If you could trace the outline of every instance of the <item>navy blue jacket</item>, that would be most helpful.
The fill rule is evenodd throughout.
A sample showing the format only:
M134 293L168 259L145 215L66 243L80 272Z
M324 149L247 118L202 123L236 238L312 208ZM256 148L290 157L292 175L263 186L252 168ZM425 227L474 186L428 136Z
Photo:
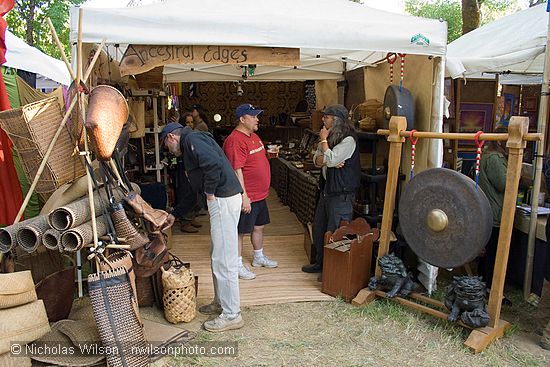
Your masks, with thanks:
M192 189L198 193L214 194L217 197L228 197L244 192L233 169L219 145L217 144L210 133L195 131L187 128L183 130L180 139L180 147L183 154L183 160L186 173Z

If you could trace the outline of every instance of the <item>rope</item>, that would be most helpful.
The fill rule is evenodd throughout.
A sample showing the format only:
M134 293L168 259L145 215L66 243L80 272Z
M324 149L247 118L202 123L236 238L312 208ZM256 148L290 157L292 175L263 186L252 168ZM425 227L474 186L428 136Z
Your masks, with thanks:
M401 57L400 74L400 89L399 87L400 93L402 92L404 75L405 59L406 54L402 53L397 54Z
M411 152L411 162L410 179L412 179L414 175L415 157L416 145L418 141L419 137L413 138L414 133L418 131L413 129L410 132L409 138L408 138L411 142L411 147L412 145Z
M387 53L386 58L387 61L390 66L390 84L393 84L393 65L397 60L397 54L395 53Z
M477 191L479 179L480 165L480 160L482 152L482 148L484 144L484 141L479 141L479 138L482 133L483 135L483 131L478 131L475 135L474 140L477 147L476 158L475 175L476 189Z

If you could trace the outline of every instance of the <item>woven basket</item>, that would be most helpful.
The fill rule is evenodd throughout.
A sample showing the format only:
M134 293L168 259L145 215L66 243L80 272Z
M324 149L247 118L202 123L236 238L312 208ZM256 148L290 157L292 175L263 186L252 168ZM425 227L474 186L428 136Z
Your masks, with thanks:
M192 271L188 268L183 267L179 269L171 267L168 271L161 266L162 273L163 295L164 312L166 320L175 324L181 322L190 322L196 317L196 306L195 279Z
M121 238L125 238L125 244L130 246L130 250L135 250L149 243L149 239L138 231L132 223L127 217L125 210L121 208L111 213L111 217L117 234L117 237Z
M43 300L49 322L53 322L67 318L71 310L73 303L76 286L75 279L75 267L74 265L55 272L49 275L36 284L36 293L38 297Z
M63 118L57 99L53 97L26 105L20 108L5 111L0 113L0 125L8 134L20 156L27 178L32 182L44 157L50 143L53 139L56 131ZM77 178L85 175L85 168L78 155L73 155L74 146L67 129L63 129L56 142L38 182L35 190L46 201L50 194L60 186Z
M99 266L101 271L106 271L117 268L124 267L128 274L133 293L133 302L136 303L133 307L138 308L137 299L136 284L136 280L135 274L133 269L132 258L130 252L122 250L111 253L105 258L100 260ZM139 311L138 311L137 314L139 318Z
M108 366L113 367L131 366L133 367L148 366L148 354L125 353L125 349L130 350L131 346L146 349L146 342L142 328L132 303L134 298L126 269L122 268L107 271L101 271L97 274L89 274L88 279L88 286L90 299L96 323L103 346L107 348L118 348L120 354L110 354L106 356Z
M152 281L152 277L136 277L136 288L138 305L141 307L149 307L153 306L154 302L154 293Z
M38 339L51 330L50 327L42 299L21 306L0 310L0 355L10 351L10 344L14 342L23 342L27 343Z
M31 273L30 271L21 271L19 272L0 274L0 309L9 308L21 305L35 301L37 297L34 284Z

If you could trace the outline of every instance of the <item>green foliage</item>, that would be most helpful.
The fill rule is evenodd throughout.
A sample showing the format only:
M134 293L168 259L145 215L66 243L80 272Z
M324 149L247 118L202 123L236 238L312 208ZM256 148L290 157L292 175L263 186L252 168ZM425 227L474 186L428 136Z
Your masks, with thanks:
M15 6L8 14L6 18L8 24L8 28L17 36L38 49L51 56L59 59L61 55L51 35L46 19L50 18L60 40L64 47L66 56L70 57L69 32L69 10L71 6L82 4L84 0L16 0Z
M442 19L446 21L448 25L448 42L451 42L462 35L462 11L461 0L405 0L405 11L412 15L426 18L437 19ZM517 0L478 0L481 11L481 25L486 24L491 22L496 19L520 10Z
M405 0L405 11L409 14L421 17L435 19L442 19L446 21L448 25L448 42L451 42L461 36L462 32L462 25L461 4L460 0L437 0L433 1L417 0Z

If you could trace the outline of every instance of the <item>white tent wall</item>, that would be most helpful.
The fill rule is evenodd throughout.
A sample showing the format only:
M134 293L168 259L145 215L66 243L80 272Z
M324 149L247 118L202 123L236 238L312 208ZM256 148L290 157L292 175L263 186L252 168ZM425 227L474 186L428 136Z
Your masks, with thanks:
M8 30L6 30L5 38L6 48L6 60L4 66L18 69L42 75L58 83L65 85L69 85L71 80L69 73L63 61L56 59L45 54L39 50L27 44Z
M546 4L541 4L499 19L464 35L448 45L447 56L447 74L453 78L466 77L482 72L489 72L496 73L509 72L517 74L542 74L544 66L544 57L546 45L546 36L548 28L548 15L546 11Z

